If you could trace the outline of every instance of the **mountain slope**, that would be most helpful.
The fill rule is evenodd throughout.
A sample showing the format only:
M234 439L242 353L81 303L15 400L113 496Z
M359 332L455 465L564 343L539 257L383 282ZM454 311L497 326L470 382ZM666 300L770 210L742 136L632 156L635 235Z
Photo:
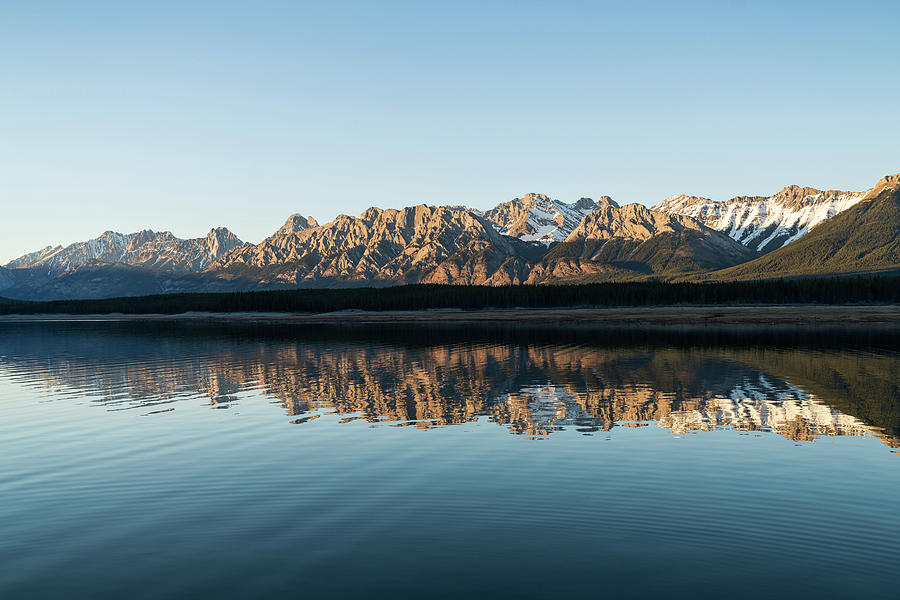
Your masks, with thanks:
M527 265L525 257L534 252L527 243L499 234L487 220L463 207L436 207L420 205L399 210L370 208L359 217L342 215L328 224L284 233L283 228L259 244L242 247L224 256L206 270L228 277L237 276L254 278L265 284L275 283L311 286L378 284L385 285L417 282L483 284L515 283L524 279Z
M518 238L524 241L537 241L548 243L563 241L581 223L582 219L599 207L609 204L618 207L609 197L605 196L596 202L589 198L583 198L571 204L552 199L545 195L530 193L522 197L500 204L482 215L496 225L499 231L505 235Z
M708 271L734 265L754 258L756 253L725 235L709 228L692 218L651 210L640 204L631 204L620 208L613 205L603 206L587 216L565 241L551 248L531 272L528 282L535 283L584 279L640 279L650 277L667 277L683 273Z
M707 198L683 195L674 196L655 206L654 210L696 218L710 228L726 233L733 239L759 252L767 252L784 246L800 238L817 225L858 203L866 196L867 192L824 191L813 188L793 185L786 187L771 197L757 197L739 196L726 201L714 201Z
M228 292L255 289L257 283L240 280L223 280L206 274L156 270L122 264L108 265L88 265L61 273L57 276L42 276L31 269L16 270L17 280L11 287L0 290L0 295L16 300L53 300L94 299L176 293L199 292Z
M10 287L14 285L15 281L13 273L10 272L10 270L0 266L0 291Z
M882 179L862 202L820 225L807 235L789 245L767 254L757 259L734 267L705 275L702 279L730 280L763 279L798 276L886 272L900 269L900 181L897 175Z

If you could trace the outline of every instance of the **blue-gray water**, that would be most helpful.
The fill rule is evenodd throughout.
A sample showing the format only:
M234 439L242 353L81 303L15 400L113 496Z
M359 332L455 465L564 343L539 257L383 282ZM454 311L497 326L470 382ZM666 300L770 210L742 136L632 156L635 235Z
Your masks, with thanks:
M896 597L900 590L900 457L894 451L900 431L900 354L895 336L853 332L536 330L496 329L347 329L99 323L0 324L0 598L514 597Z

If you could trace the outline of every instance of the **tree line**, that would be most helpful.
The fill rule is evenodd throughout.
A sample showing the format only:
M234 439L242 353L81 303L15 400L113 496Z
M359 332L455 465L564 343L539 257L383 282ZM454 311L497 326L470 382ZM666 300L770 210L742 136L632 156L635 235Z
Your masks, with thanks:
M688 304L714 305L723 304L807 304L900 303L900 277L814 278L741 282L625 282L570 285L474 286L444 285L414 285L374 288L302 289L222 293L189 293L88 300L26 301L0 300L0 314L147 314L151 313L172 314L187 312L326 312L352 309L370 311L444 309L476 310L481 309L641 306Z

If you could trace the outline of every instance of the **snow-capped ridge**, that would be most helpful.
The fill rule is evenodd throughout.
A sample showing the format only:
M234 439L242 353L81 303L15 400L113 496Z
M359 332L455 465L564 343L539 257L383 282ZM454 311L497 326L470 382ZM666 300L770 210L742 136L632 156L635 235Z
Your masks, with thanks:
M494 224L497 230L505 235L518 238L524 241L551 243L565 240L586 216L602 206L619 206L607 196L603 196L597 201L584 197L571 204L553 199L546 195L538 193L531 193L498 205L492 209L483 213L484 217Z
M670 197L653 207L653 210L695 218L711 228L725 233L737 241L759 252L767 252L784 246L801 237L814 227L866 199L871 198L873 191L900 179L897 175L884 178L871 190L860 192L852 192L837 190L820 190L816 188L793 185L789 185L771 196L738 196L725 201L712 200L708 198L681 194Z
M150 268L156 270L170 270L190 272L199 272L220 256L243 245L242 241L225 227L212 228L204 238L180 239L168 231L158 232L148 229L126 234L108 230L96 238L66 246L48 246L41 250L24 255L8 263L5 267L13 269L38 269L52 275L59 274L85 266L103 264L110 265L121 264Z

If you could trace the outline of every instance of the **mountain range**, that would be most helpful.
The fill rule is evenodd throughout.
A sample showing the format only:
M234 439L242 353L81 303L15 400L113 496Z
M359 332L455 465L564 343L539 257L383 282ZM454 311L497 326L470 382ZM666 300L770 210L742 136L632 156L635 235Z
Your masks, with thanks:
M715 280L754 279L852 273L878 273L900 269L900 175L890 175L865 192L849 192L789 186L770 197L739 196L723 202L677 194L651 208L641 204L619 205L607 196L567 203L534 193L502 203L485 212L461 206L413 206L396 210L371 207L357 217L341 215L322 226L313 218L295 214L259 244L244 243L225 227L212 229L204 238L181 239L168 232L143 231L127 234L108 231L91 240L64 246L50 246L24 255L0 267L0 296L21 299L93 298L191 291L225 291L304 287L382 286L417 283L493 285L639 280Z

